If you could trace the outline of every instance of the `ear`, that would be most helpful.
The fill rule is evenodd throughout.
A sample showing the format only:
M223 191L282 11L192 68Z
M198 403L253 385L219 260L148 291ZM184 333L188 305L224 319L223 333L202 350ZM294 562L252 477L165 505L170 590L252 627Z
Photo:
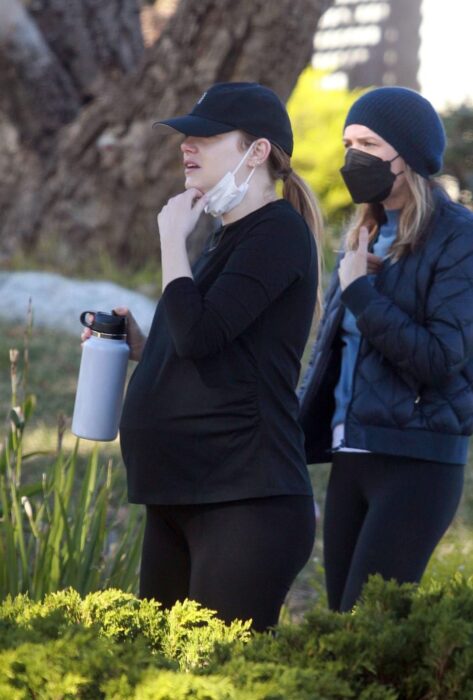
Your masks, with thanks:
M255 167L265 162L268 158L271 152L271 144L269 140L265 138L260 138L252 143L252 149L248 161L248 165L251 167Z

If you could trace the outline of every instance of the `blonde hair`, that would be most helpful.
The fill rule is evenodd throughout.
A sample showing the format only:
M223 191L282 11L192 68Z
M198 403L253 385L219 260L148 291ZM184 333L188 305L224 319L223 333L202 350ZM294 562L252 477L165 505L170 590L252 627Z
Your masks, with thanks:
M434 206L432 191L438 185L416 173L406 163L405 168L405 175L408 194L406 202L401 210L397 235L390 251L390 257L394 260L399 260L404 254L414 251L419 245L424 235L426 226L431 216ZM358 246L360 228L364 226L368 228L370 242L376 238L380 226L384 220L384 209L381 204L362 204L357 207L348 227L345 244L346 250L355 250Z
M283 183L282 192L283 198L289 202L303 218L314 236L317 252L318 277L317 296L315 315L316 321L320 319L323 305L322 284L323 265L322 248L322 241L324 226L322 214L316 197L306 182L292 169L289 155L280 147L271 142L271 151L267 161L269 175L273 183L281 179ZM243 133L244 147L248 148L255 139L251 135Z

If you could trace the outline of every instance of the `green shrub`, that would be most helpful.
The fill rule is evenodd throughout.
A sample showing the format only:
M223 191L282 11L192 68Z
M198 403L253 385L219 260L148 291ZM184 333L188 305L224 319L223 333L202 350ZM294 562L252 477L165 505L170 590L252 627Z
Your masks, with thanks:
M204 678L187 673L192 669L204 669L217 644L230 645L249 638L249 623L236 622L229 626L217 619L214 613L189 600L177 605L170 611L164 611L157 602L141 601L131 595L114 589L90 594L82 599L76 591L70 589L45 596L43 603L32 601L26 596L8 597L0 607L0 698L95 698L118 698L153 697L178 699L190 697L222 699L228 697L229 682L223 678ZM175 676L179 670L185 672L184 677ZM161 688L158 695L155 687Z
M233 657L223 666L227 675L251 673L251 665L272 662L293 670L298 668L312 671L312 685L323 698L353 698L393 700L429 700L472 699L473 692L473 582L457 577L441 585L436 584L420 589L412 585L400 586L374 577L366 587L362 601L352 614L335 614L318 608L308 614L302 625L281 627L275 640L262 637L240 651L243 659ZM294 698L306 698L302 689L293 694ZM279 686L285 677L279 668Z
M213 613L188 600L168 611L152 601L139 601L131 595L115 590L93 593L83 598L72 590L50 594L40 603L23 596L7 599L0 607L0 700L22 698L83 698L123 700L182 700L186 699L215 700L469 700L473 697L473 581L458 576L450 580L420 588L413 585L399 585L373 577L365 588L362 600L352 613L338 614L316 606L299 625L280 625L274 634L249 634L247 623L236 622L226 627Z

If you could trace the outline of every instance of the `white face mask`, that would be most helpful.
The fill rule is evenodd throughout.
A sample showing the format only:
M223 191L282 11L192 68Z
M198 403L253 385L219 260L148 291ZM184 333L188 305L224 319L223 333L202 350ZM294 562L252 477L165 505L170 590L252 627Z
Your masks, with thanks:
M241 202L247 191L249 182L255 171L254 167L244 182L240 186L236 186L235 175L247 157L251 150L252 146L250 146L234 170L226 173L216 185L207 192L207 203L204 208L205 212L215 217L219 217L226 213L237 206Z

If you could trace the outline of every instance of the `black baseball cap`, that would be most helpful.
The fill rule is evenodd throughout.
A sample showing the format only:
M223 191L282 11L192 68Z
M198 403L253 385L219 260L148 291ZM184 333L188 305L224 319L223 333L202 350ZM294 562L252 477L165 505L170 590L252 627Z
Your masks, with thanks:
M293 137L291 125L285 106L278 96L271 89L257 83L245 82L215 83L201 96L189 114L183 116L155 122L152 127L170 127L186 135L207 137L236 130L242 130L258 138L266 138L271 142L279 146L291 157L293 149Z

